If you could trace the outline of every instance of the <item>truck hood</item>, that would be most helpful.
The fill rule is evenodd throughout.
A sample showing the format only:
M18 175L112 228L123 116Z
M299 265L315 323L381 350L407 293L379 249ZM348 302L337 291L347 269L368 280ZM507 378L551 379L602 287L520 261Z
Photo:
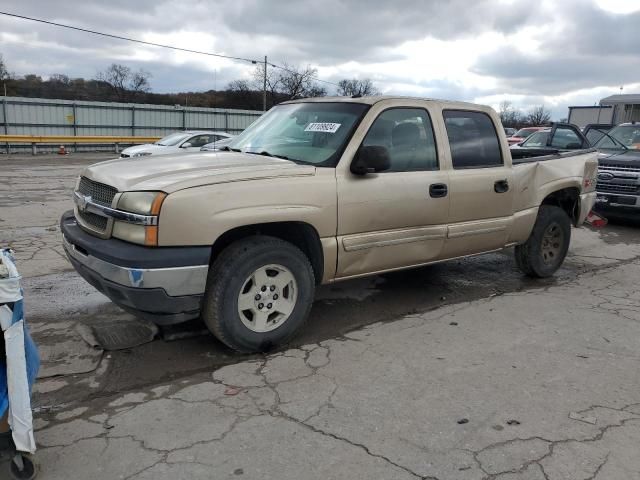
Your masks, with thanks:
M602 164L607 164L611 165L616 164L640 167L640 150L634 149L625 150L603 149L599 151L598 161Z
M171 193L183 189L212 184L273 178L315 175L316 168L309 165L300 165L287 160L253 154L230 152L204 152L190 154L142 157L134 159L124 158L107 161L89 166L81 174L92 180L115 187L118 191L155 190Z

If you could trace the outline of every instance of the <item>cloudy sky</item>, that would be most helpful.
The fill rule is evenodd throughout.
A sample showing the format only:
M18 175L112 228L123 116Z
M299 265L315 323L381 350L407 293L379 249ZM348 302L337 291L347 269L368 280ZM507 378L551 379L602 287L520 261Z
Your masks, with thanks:
M320 79L335 82L343 78L371 78L383 93L464 100L497 105L507 99L523 110L544 103L558 119L567 115L567 105L591 105L612 93L640 93L640 0L383 0L170 0L3 0L0 10L154 42L248 58L268 56L270 62L316 67ZM57 73L90 78L113 61L151 72L154 92L194 91L225 87L231 79L250 78L253 68L250 64L138 45L12 18L0 16L0 49L10 70L17 74L35 73L44 76Z

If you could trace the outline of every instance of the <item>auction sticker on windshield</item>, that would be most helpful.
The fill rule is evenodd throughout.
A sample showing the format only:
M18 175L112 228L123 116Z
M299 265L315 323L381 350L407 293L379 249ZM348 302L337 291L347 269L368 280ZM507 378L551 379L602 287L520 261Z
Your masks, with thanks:
M303 130L306 132L315 132L334 133L338 130L341 125L340 123L311 123Z

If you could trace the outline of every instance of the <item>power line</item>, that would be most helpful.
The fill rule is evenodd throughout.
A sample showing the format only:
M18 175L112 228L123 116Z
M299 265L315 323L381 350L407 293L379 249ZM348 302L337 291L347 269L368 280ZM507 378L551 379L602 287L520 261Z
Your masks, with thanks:
M151 46L185 52L246 62L257 65L263 63L262 60L253 59L190 49L136 39L132 38L69 25L7 12L0 11L0 15L12 17L35 22L82 32L105 37L136 43ZM274 68L280 69L289 73L298 74L300 73L279 65L269 63L268 65ZM317 78L318 77L310 77L319 82L338 86L338 84Z
M243 61L255 64L259 61L258 60L231 56L220 54L189 49L151 42L131 38L97 31L73 26L36 18L0 11L0 14L3 15L31 21L69 29L106 37L142 44L152 46L164 48L191 53Z

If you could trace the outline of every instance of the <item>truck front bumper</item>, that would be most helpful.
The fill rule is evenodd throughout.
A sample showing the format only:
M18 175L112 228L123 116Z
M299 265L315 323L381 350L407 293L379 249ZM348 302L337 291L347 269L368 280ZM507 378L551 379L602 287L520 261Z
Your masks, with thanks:
M101 239L87 233L78 226L72 210L62 216L60 224L65 252L77 272L89 283L126 311L160 325L174 324L198 317L206 285L211 248L206 246L198 247L146 247L133 244L116 239Z
M595 208L598 211L617 211L621 213L631 213L640 214L640 196L606 192L597 192L597 198Z

